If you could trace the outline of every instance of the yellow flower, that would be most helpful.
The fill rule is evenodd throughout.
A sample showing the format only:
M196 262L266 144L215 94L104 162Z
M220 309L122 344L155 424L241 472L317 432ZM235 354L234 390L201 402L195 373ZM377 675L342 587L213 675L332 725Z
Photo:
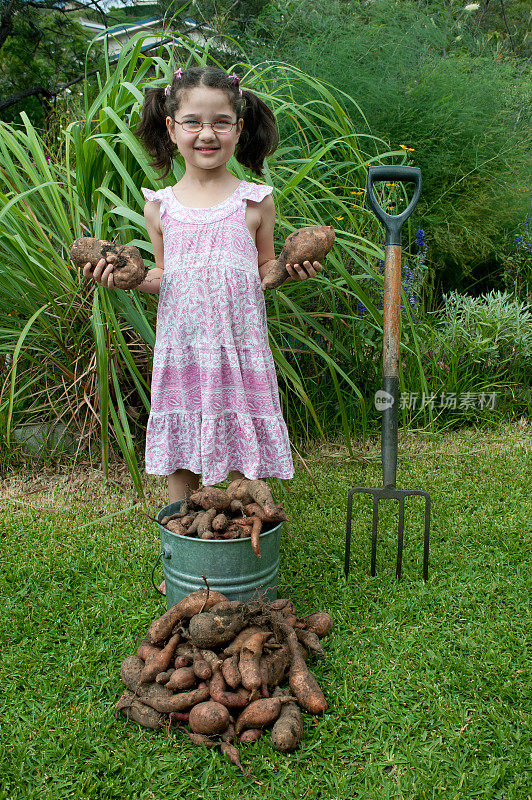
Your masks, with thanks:
M389 187L395 187L396 185L396 183L394 182L390 182L392 183L387 183L386 186Z
M401 144L402 145L399 145L400 148L408 152L414 152L414 148L410 148L406 146Z
M345 218L342 216L335 216L337 217L333 217L337 220L342 220Z
M364 195L364 191L350 191L351 194L357 196L359 196Z
M52 233L50 233L48 234L50 239L52 239Z

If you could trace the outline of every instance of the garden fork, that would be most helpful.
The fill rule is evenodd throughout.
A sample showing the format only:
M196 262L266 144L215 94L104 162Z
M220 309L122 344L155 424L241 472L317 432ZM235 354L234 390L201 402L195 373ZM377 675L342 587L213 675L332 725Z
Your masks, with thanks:
M347 518L344 571L347 579L349 569L353 494L358 493L370 493L373 497L373 514L371 560L371 576L375 575L378 520L378 505L380 500L398 500L399 506L396 575L399 580L401 573L403 542L405 497L417 494L425 498L425 520L423 566L423 580L428 579L428 563L430 516L430 495L422 490L396 490L396 477L398 442L397 424L399 347L400 341L401 289L401 227L414 209L421 191L421 172L419 168L400 166L369 167L367 182L367 202L385 228L384 296L383 305L383 388L375 394L375 404L382 413L381 453L382 457L383 487L379 488L358 487L350 489L348 493ZM378 203L373 187L374 181L413 182L415 186L413 197L406 209L399 215L388 215Z

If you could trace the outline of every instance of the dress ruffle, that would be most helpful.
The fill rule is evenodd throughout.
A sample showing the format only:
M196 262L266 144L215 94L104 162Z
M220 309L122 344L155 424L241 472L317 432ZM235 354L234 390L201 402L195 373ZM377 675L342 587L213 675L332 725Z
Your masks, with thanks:
M290 445L284 421L276 417L252 417L248 414L227 412L214 416L208 416L197 413L167 413L163 415L150 415L146 437L150 439L150 448L146 453L146 471L153 474L168 475L179 469L187 469L202 476L203 483L209 485L220 483L234 470L238 470L248 478L278 477L284 479L293 478L293 465L290 450Z

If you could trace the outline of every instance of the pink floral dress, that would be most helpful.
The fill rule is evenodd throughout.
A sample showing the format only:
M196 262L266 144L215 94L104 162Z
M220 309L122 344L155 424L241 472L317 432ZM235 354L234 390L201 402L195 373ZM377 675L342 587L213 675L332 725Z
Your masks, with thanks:
M258 270L258 253L245 221L246 200L261 201L273 187L242 181L233 194L220 204L207 208L188 208L178 201L171 187L155 191L143 188L145 199L159 201L164 248L164 270L160 287L151 393L151 407L146 436L146 472L165 476L183 467L201 475L205 486L223 481L232 470L238 470L251 479L266 477L292 478L294 473L288 432L281 412L276 374L268 339L265 301Z

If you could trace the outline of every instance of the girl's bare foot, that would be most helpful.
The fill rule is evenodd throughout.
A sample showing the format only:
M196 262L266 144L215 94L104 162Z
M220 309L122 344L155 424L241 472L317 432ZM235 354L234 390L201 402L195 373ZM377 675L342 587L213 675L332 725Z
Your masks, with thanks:
M166 596L165 581L163 580L159 587L159 590L162 594Z

